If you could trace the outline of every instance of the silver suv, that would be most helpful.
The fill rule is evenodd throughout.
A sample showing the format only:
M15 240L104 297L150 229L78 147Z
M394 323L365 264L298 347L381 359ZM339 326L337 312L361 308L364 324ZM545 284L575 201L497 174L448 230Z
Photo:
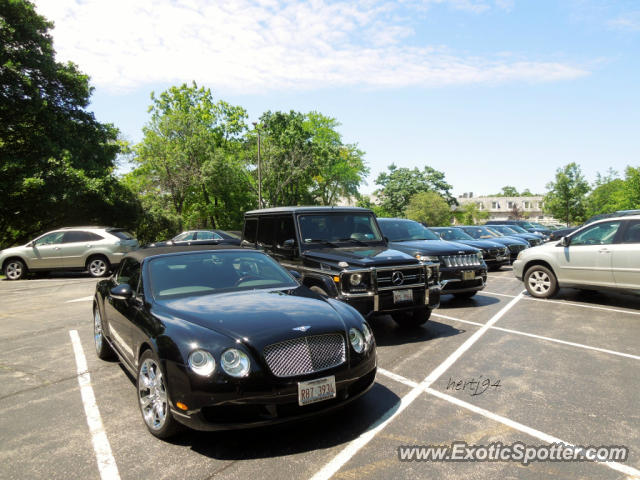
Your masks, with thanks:
M0 251L0 264L5 275L10 280L17 280L25 277L28 272L39 272L57 270L85 270L94 277L100 277L104 275L121 262L121 258L128 252L138 248L138 241L129 233L122 229L103 227L68 227L46 233L22 246L10 248Z
M581 289L593 289L597 287L620 290L640 290L640 215L606 218L586 225L558 241L521 251L513 265L513 270L516 277L524 281L526 289L533 297L546 298L553 296L560 287L571 287Z

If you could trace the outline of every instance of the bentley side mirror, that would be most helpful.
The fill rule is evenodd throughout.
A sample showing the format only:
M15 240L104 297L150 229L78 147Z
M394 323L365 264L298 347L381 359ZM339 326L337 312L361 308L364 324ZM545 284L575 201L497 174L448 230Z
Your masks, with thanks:
M110 290L111 297L116 299L123 300L130 300L133 296L133 291L129 284L122 284L118 285Z
M570 244L570 240L568 237L564 236L563 236L560 241L560 245L565 246L563 247L568 247Z

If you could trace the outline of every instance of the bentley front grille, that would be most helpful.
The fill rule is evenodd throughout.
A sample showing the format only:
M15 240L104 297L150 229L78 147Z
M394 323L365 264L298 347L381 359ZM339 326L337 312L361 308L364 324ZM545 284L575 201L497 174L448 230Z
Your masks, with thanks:
M345 362L346 358L346 353L344 337L339 334L325 334L321 335L302 337L284 341L265 347L264 354L267 365L274 375L280 377L289 377L313 373L335 367Z

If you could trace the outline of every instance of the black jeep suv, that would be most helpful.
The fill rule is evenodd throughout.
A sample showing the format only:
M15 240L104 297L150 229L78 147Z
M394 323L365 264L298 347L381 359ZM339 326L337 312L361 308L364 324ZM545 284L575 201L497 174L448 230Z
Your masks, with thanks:
M279 207L246 212L242 237L244 246L252 246L262 248L287 268L300 274L302 284L319 294L341 300L356 308L362 315L390 314L399 325L422 325L430 316L431 310L439 306L438 263L423 262L410 255L390 249L381 233L373 212L367 209L348 207Z

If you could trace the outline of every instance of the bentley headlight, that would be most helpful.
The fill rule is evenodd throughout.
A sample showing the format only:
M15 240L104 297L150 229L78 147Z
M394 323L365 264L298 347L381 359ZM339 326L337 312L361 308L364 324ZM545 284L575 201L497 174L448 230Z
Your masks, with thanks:
M358 353L362 353L364 349L365 345L365 341L362 333L358 330L352 327L349 331L349 339L352 346L354 350Z
M215 370L216 363L212 355L207 351L198 349L190 352L188 359L188 364L191 370L195 373L202 376L210 376Z
M366 345L367 348L371 348L373 344L373 334L372 332L366 323L363 323L362 328Z
M247 376L249 374L250 366L250 360L248 356L240 350L233 348L231 348L224 351L221 356L221 367L227 374L233 377L239 378Z
M355 286L359 285L362 281L362 274L361 274L358 273L350 275L350 276L349 280L351 285Z

